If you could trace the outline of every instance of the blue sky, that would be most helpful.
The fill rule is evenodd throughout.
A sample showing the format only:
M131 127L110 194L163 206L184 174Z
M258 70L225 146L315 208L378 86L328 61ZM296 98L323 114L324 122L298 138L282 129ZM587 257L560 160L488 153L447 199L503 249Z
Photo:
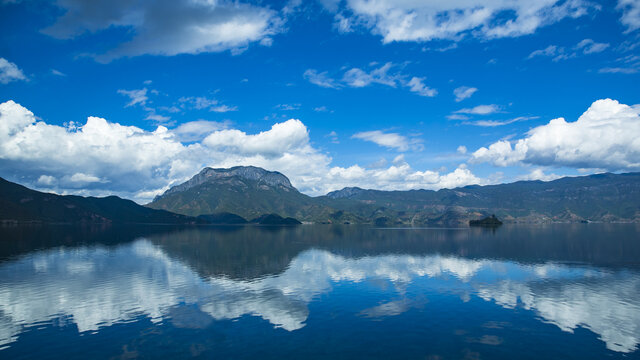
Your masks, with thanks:
M245 2L207 1L97 1L64 0L54 1L0 1L0 176L41 190L88 195L114 194L144 202L207 166L256 165L285 173L300 190L314 196L347 186L385 189L438 188L594 173L603 171L626 172L640 170L640 66L640 1L623 0L606 2L570 1L401 1L381 0Z

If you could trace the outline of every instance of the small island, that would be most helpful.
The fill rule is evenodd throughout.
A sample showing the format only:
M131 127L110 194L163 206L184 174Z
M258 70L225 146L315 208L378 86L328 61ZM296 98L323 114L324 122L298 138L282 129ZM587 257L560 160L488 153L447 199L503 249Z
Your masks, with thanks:
M503 224L493 213L492 215L483 219L479 220L470 220L469 223L470 226L489 227L498 227L502 225Z

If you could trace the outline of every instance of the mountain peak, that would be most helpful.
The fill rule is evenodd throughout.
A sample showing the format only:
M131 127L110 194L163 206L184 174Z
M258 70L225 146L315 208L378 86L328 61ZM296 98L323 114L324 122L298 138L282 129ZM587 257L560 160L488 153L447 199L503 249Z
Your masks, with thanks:
M279 172L275 171L269 171L259 167L251 166L238 166L229 168L215 168L207 167L203 169L189 180L184 183L173 187L168 190L160 197L184 191L207 182L223 181L234 177L244 180L256 181L260 184L278 188L283 188L286 190L295 190L286 176Z
M334 199L345 198L349 198L353 196L357 195L365 191L364 189L357 187L346 187L342 189L330 192L326 195L328 197Z

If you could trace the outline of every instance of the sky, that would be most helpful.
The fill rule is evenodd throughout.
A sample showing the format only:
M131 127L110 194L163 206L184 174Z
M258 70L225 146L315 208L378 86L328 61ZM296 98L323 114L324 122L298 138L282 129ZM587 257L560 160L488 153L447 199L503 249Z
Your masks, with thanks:
M315 196L348 186L388 190L436 189L531 180L543 180L605 172L640 172L640 1L397 0L237 1L195 0L94 0L0 0L0 177L43 191L94 196L117 195L143 204L206 167L257 166L284 173L301 192Z

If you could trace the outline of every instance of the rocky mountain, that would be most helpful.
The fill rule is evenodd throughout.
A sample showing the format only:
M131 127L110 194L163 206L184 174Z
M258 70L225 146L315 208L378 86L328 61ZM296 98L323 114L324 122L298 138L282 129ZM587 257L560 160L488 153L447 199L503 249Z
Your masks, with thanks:
M162 195L157 197L146 206L155 209L161 209L189 216L197 216L223 212L236 214L246 219L253 219L265 214L277 214L283 217L291 217L299 220L317 222L328 222L336 211L330 207L300 192L292 186L288 178L279 172L274 172L251 166L225 169L206 168L185 183L172 187ZM332 221L354 221L348 214L344 214Z
M103 223L142 224L186 224L195 223L197 219L161 210L150 209L137 204L132 201L113 196L101 198L94 197L64 196L36 191L0 178L0 222L27 222L50 223Z

